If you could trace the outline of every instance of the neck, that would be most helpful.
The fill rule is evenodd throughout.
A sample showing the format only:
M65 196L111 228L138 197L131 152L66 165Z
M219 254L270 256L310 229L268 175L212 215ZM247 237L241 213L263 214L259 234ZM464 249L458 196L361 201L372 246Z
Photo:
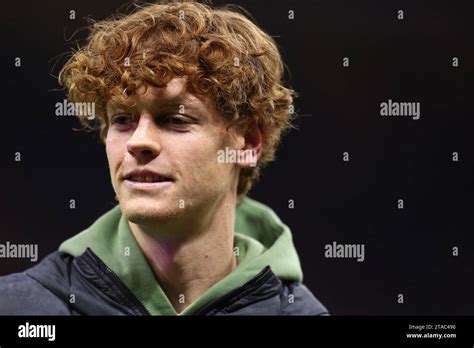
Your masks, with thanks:
M173 221L158 225L150 226L139 225L129 222L129 226L146 258L151 266L160 284L174 308L178 314L192 303L209 288L234 270L238 264L233 249L234 245L235 199L231 197L223 200L214 206L203 209L193 217L179 218L179 223Z

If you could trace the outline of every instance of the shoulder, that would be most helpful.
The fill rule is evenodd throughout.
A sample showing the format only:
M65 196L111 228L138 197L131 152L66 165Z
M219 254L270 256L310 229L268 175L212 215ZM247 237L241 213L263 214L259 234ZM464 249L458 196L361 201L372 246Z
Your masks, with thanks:
M38 279L44 274L49 272L49 276L56 277L60 286L61 280L60 267L54 267L54 264L60 262L57 258L61 258L60 253L53 253L36 265L25 271L20 273L16 273L0 277L0 315L64 315L71 314L67 304L59 296L49 289L44 286Z
M326 316L330 314L327 309L304 284L296 282L289 283L284 281L281 294L282 312L283 315L321 315Z

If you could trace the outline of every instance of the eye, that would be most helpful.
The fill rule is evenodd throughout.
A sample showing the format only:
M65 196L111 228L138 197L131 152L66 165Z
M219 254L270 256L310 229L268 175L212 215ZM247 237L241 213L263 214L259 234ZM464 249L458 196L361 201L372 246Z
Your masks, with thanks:
M168 117L166 121L174 125L183 125L188 123L187 120L184 119L180 117L175 117L172 116Z
M158 124L163 127L167 127L174 130L183 131L188 129L192 122L186 118L182 116L172 115L165 115L163 116L158 118L157 121Z
M133 116L132 115L124 114L119 114L112 117L112 124L123 125L127 125L133 122L134 120Z

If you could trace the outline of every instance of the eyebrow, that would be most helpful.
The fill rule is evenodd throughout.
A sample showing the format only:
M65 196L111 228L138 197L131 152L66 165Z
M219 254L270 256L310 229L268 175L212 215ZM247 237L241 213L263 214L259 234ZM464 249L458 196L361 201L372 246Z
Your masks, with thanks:
M191 109L198 112L202 111L202 105L196 100L192 100L179 95L175 97L162 99L153 103L153 108L156 108L170 110L170 109L177 110L182 104L185 109L185 114L187 109ZM115 104L111 104L110 107L115 110L119 109L129 108L125 105Z
M181 96L176 96L178 97L169 98L162 100L161 100L154 105L160 108L179 108L180 105L184 105L185 109L189 108L197 111L201 111L202 107L196 100L191 100L188 98L184 98Z

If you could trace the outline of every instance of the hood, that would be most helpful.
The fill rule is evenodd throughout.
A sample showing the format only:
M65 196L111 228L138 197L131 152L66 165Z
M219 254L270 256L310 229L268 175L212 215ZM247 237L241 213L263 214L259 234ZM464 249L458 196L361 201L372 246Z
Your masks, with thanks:
M290 230L268 206L247 197L237 206L234 239L234 247L238 247L237 268L206 291L183 311L179 315L189 315L194 313L207 303L241 286L254 277L267 266L270 266L274 274L280 279L295 282L301 282L303 276L298 256L293 243ZM153 272L128 226L128 222L121 213L120 206L118 205L102 216L87 229L67 240L60 245L59 250L74 256L79 256L89 247L128 287L144 305L152 315L178 315L164 292L157 281Z

